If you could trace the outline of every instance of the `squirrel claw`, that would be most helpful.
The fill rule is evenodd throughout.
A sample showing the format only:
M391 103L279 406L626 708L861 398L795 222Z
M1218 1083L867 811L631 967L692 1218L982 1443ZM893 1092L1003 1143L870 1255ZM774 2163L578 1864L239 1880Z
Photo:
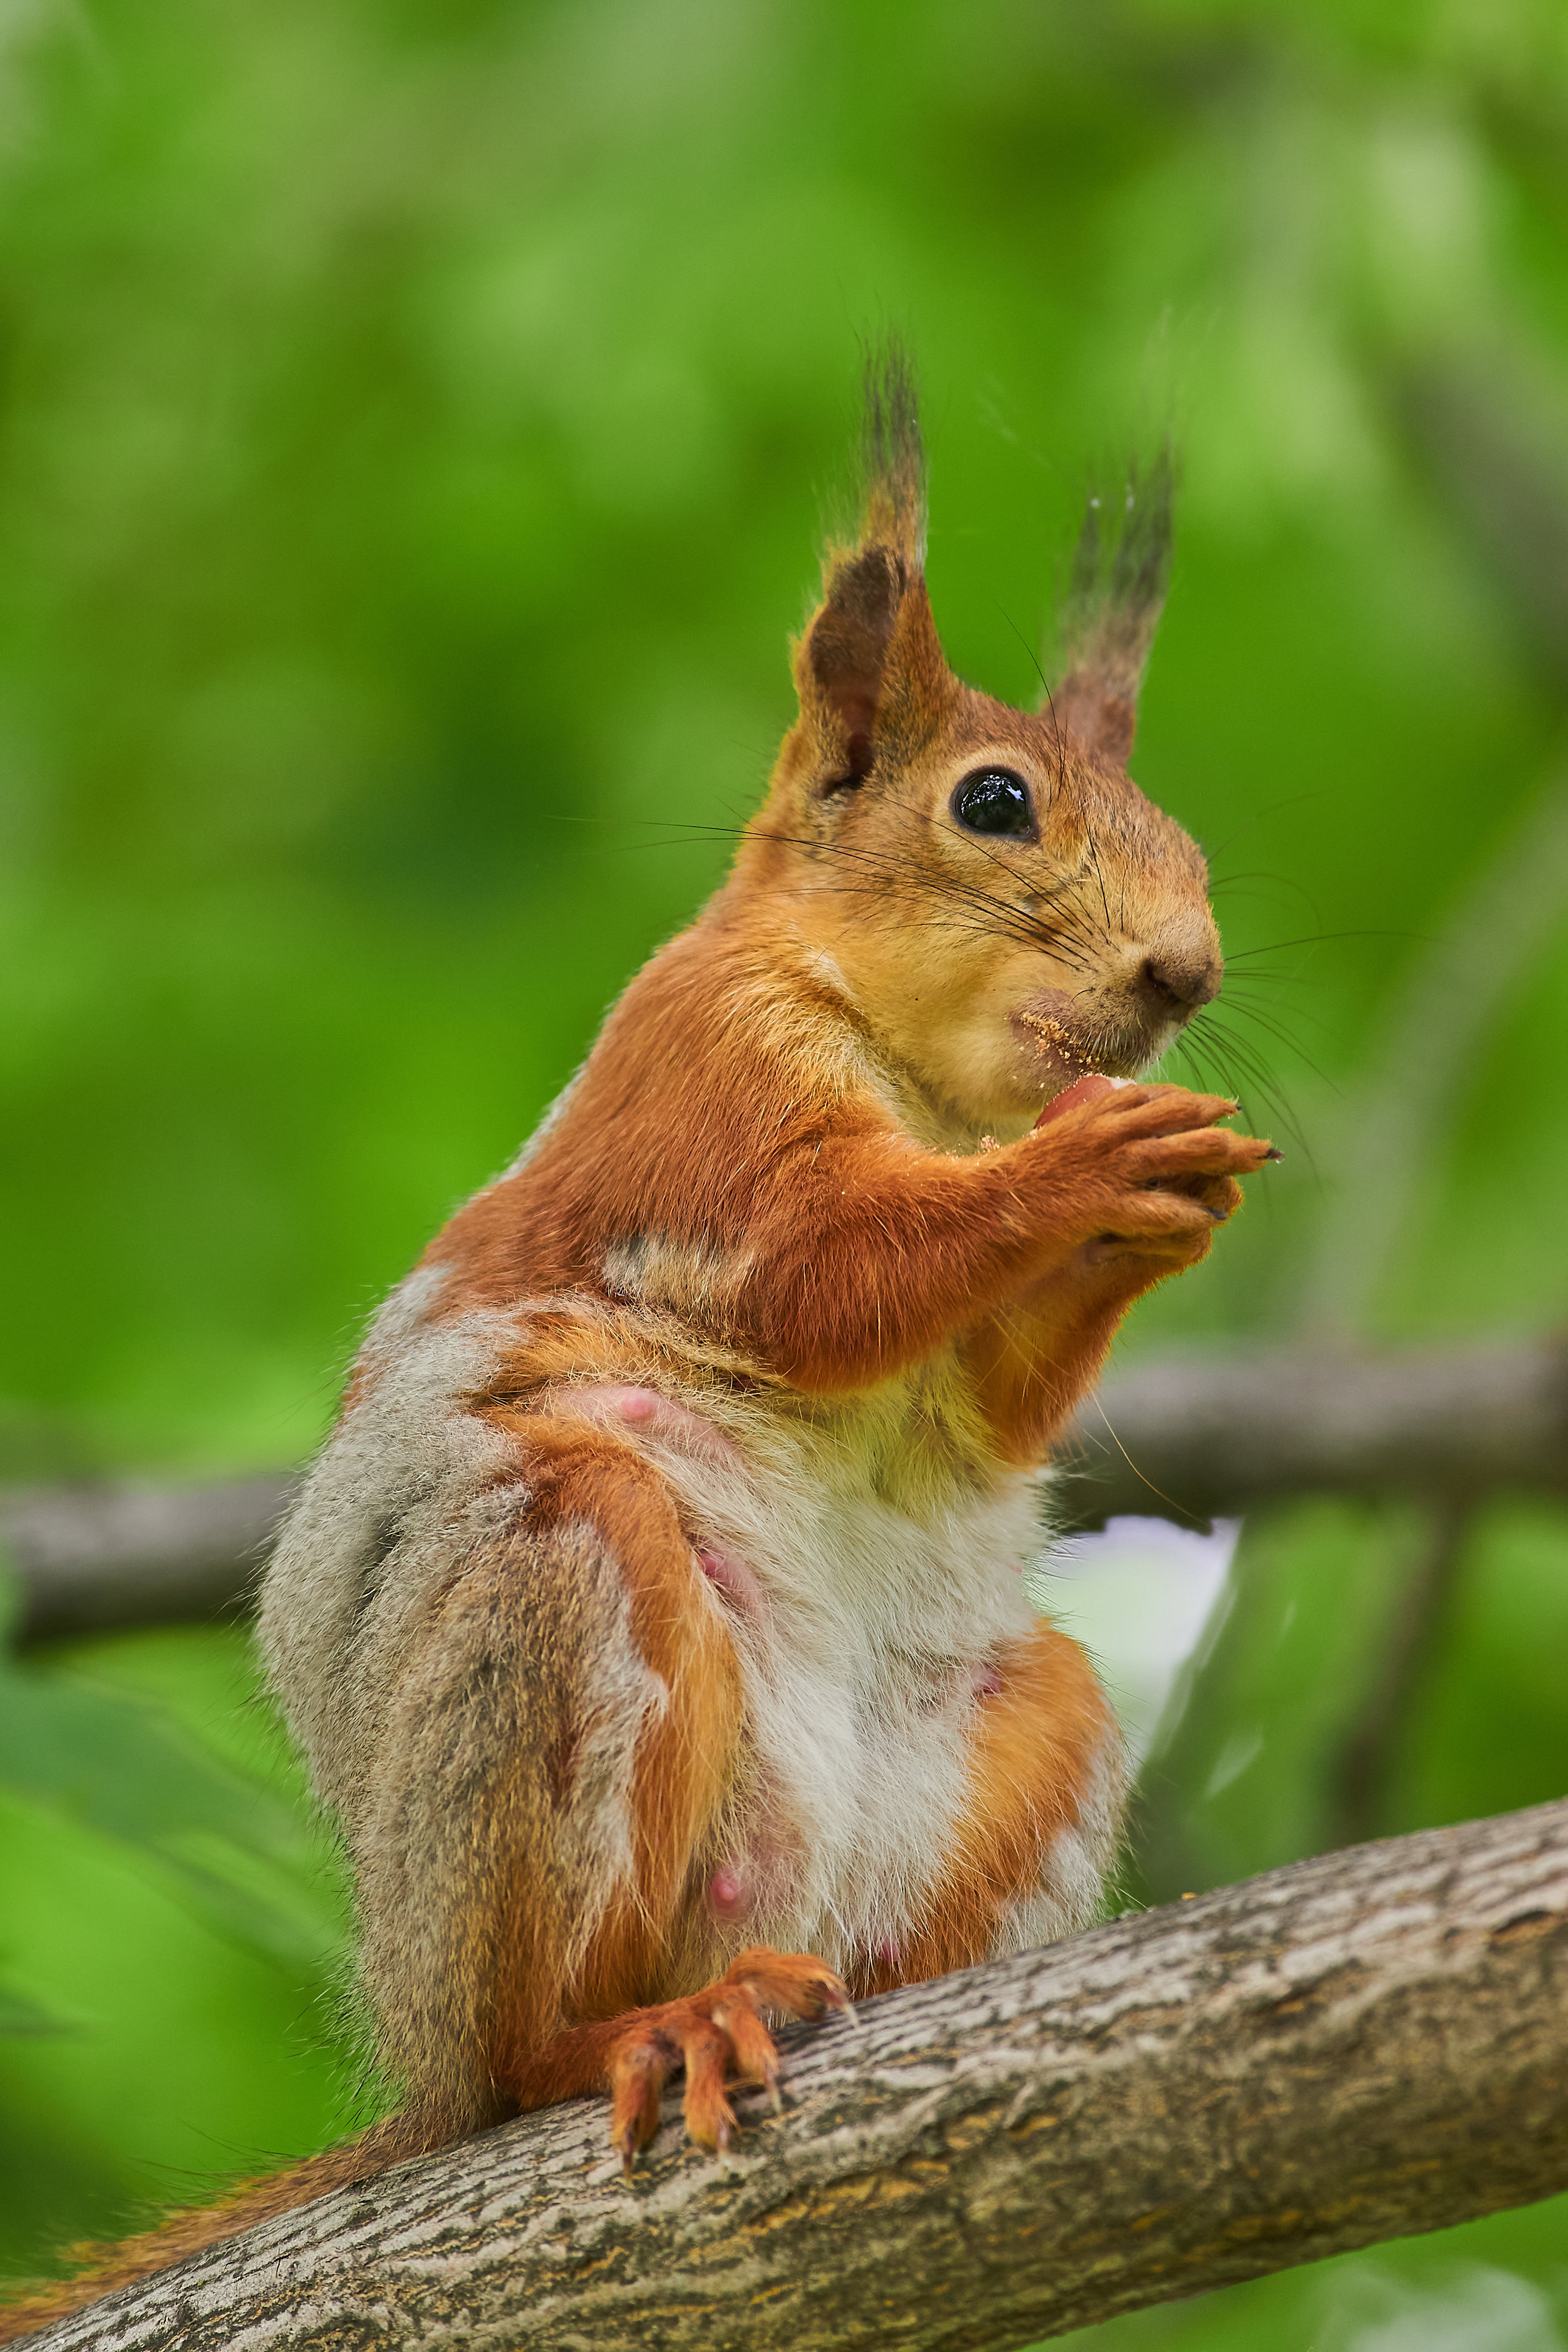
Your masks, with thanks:
M729 2154L739 2129L724 2091L727 2077L763 2088L775 2115L784 2111L776 2049L759 2010L769 2007L810 2019L836 2008L855 2018L847 1991L836 1975L812 1955L781 1955L761 1946L742 1953L722 1978L695 1995L630 2014L612 2048L608 2070L613 2097L612 2137L629 2180L637 2153L647 2146L658 2129L660 2095L670 2074L683 2064L686 2076L684 2109L689 2137L700 2144Z

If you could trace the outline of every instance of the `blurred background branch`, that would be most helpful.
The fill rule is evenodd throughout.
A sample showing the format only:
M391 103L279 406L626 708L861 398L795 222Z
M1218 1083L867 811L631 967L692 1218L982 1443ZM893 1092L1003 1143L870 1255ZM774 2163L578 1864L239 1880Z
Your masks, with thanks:
M104 1485L0 1490L0 1545L19 1585L20 1600L13 1637L21 1642L58 1639L135 1625L195 1623L245 1608L258 1577L267 1545L298 1482L294 1475L283 1474L191 1487Z
M1120 1516L1167 1517L1190 1528L1275 1501L1312 1494L1436 1498L1449 1514L1498 1491L1568 1498L1568 1341L1548 1340L1412 1355L1258 1352L1156 1360L1121 1376L1087 1406L1060 1448L1050 1517L1061 1533L1095 1528ZM247 1607L270 1537L297 1482L281 1474L192 1487L97 1485L0 1491L0 1537L21 1589L15 1638L34 1643L142 1624L199 1621Z

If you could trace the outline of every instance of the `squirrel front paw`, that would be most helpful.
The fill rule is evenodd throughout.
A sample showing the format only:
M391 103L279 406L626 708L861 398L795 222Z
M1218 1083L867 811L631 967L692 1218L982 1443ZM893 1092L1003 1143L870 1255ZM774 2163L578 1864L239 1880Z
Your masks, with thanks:
M684 2117L689 2137L707 2147L727 2149L738 2126L725 2091L727 2078L763 2086L780 2108L777 2051L761 2013L768 2010L811 2021L837 2009L853 2015L848 1995L837 1976L812 1954L784 1954L762 1945L742 1952L721 1979L691 1996L631 2013L612 2049L607 2068L612 2094L612 2136L629 2179L637 2152L647 2146L658 2129L661 2090L677 2066L685 2066Z
M1236 1101L1173 1086L1084 1081L1069 1091L1073 1100L1050 1106L1027 1143L1074 1212L1072 1239L1090 1265L1121 1255L1154 1258L1170 1266L1190 1264L1206 1254L1215 1228L1232 1214L1243 1197L1237 1179L1281 1156L1268 1140L1237 1134L1216 1123L1236 1114Z

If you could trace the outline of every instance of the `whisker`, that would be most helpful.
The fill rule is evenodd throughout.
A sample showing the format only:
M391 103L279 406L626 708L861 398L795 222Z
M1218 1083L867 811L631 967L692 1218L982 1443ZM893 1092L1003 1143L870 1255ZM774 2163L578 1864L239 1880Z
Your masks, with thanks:
M1300 987L1318 984L1314 976L1303 971L1233 971L1227 962L1225 977L1226 988L1257 985Z
M1291 1030L1272 1013L1249 1003L1231 1007L1239 1018L1247 1020L1300 1058L1314 1076L1337 1093L1338 1087L1323 1070L1319 1068ZM1320 1021L1317 1025L1326 1029L1327 1024Z
M1211 855L1221 856L1229 845L1268 816L1283 810L1322 797L1324 788L1314 788L1309 791L1285 797L1253 812L1239 826L1227 835Z
M1110 922L1108 897L1106 893L1103 874L1100 862L1097 844L1092 831L1086 819L1084 828L1089 856L1094 868L1104 908L1108 940Z
M1036 649L1026 637L1000 601L993 599L996 608L1023 646L1035 669L1048 700L1050 694L1049 683Z
M1072 877L1031 896L1043 898L1055 919L1047 921L989 891L952 877L913 877L893 855L846 843L793 835L761 827L762 836L784 845L797 847L813 857L835 858L861 866L879 877L875 887L881 895L898 897L905 904L927 893L949 897L998 919L991 928L1022 944L1046 947L1074 969L1085 970L1100 936L1100 929L1080 903L1068 895L1076 886ZM676 833L686 837L733 838L750 828L676 824ZM1016 883L1017 877L1005 857L984 843L963 835L966 849L977 850ZM646 820L672 825L674 820Z
M1310 1165L1316 1165L1307 1137L1289 1095L1260 1052L1207 1010L1195 1017L1186 1032L1194 1051L1208 1049L1217 1067L1222 1062L1239 1072L1266 1110L1272 1108L1292 1142L1305 1154ZM1203 1024L1201 1036L1193 1035Z
M1373 928L1320 933L1231 952L1226 958L1227 966L1244 959L1299 948L1353 939L1377 939L1426 940L1427 935L1393 929Z
M1240 1017L1251 1020L1267 1028L1285 1045L1299 1052L1302 1051L1300 1042L1285 1024L1285 1013L1291 1021L1310 1024L1326 1037L1334 1035L1333 1026L1329 1020L1305 1006L1292 1004L1281 1012L1275 1001L1261 1004L1236 992L1228 983L1224 992L1224 1001L1229 1010ZM1238 979L1236 989L1240 989L1244 983Z

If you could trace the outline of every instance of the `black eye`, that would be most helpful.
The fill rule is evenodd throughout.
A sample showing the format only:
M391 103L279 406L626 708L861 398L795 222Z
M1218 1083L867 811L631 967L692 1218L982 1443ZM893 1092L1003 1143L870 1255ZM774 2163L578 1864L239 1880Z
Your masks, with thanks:
M1037 832L1033 805L1028 785L1014 772L999 768L987 768L966 778L955 788L950 806L960 825L979 834L1034 839Z

